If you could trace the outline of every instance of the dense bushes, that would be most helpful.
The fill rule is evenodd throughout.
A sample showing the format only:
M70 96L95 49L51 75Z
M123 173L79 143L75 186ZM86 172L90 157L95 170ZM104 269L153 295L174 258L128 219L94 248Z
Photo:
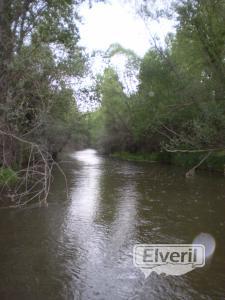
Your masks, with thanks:
M161 153L176 151L174 155L168 155L174 163L190 166L195 164L203 157L198 151L203 149L203 153L211 152L216 154L210 156L204 164L211 168L222 169L224 159L225 139L225 32L224 1L219 0L215 3L211 1L191 0L177 1L173 8L177 24L177 33L168 35L165 48L155 47L149 50L141 61L139 69L139 85L136 91L128 93L123 81L112 67L108 67L98 83L98 90L100 94L101 106L98 111L93 113L93 125L92 136L94 142L102 145L109 152L121 152L127 151L135 153ZM137 66L131 63L129 70L133 67L135 73Z

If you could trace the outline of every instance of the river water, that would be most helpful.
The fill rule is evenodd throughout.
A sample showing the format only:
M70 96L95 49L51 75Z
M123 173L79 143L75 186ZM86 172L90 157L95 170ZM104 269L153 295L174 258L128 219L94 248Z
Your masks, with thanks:
M184 299L225 299L225 180L220 174L200 173L194 178L185 179L184 170L169 166L147 163L138 163L121 161L99 155L93 150L89 149L72 153L64 157L63 167L68 178L69 200L65 196L65 184L62 175L56 172L47 208L36 208L0 211L0 299L14 300L35 299L42 300L99 299L149 299L165 300ZM216 249L214 255L206 267L200 268L181 276L167 276L153 273L146 279L141 271L132 264L132 250L134 245L138 243L154 244L159 243L191 243L200 232L210 233L216 241Z

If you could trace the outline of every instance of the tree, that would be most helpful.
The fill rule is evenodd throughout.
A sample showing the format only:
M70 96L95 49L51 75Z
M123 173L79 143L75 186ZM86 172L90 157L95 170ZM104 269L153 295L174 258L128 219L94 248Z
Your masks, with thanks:
M1 127L6 131L15 134L26 134L35 128L39 128L40 124L44 124L43 120L47 118L56 95L59 94L61 89L66 89L68 76L80 76L84 69L84 65L85 61L82 55L82 49L77 46L79 36L76 24L78 17L76 13L76 5L82 2L69 0L63 1L49 1L25 0L21 1L13 0L0 0L0 71L0 119ZM3 164L10 166L14 164L17 156L15 147L10 139L6 136L1 136L1 142L4 153L2 157Z
M21 0L0 0L0 165L1 169L15 169L18 174L19 182L15 190L21 194L29 197L30 193L34 193L30 200L43 198L46 202L51 180L51 170L55 163L53 159L70 138L79 136L74 133L82 127L81 116L77 109L75 97L70 85L70 77L78 78L84 74L86 58L83 53L83 49L78 46L79 34L76 23L79 19L77 12L77 7L84 0ZM43 187L36 191L37 182ZM25 187L26 191L20 190ZM19 199L19 204L23 202ZM24 200L24 204L28 202Z
M204 0L187 0L180 3L176 4L175 8L178 15L178 25L177 38L182 39L187 43L192 51L195 51L195 56L202 64L202 75L207 78L212 82L215 94L215 98L218 100L224 100L225 94L225 64L224 60L225 54L225 18L224 14L225 8L225 3L221 0L214 1ZM198 48L198 52L194 50Z
M119 85L115 73L108 69L105 73L101 84L102 104L102 110L105 106L104 116L107 116L105 122L112 137L117 132L123 133L123 141L131 140L128 142L116 142L117 148L122 150L157 151L183 150L190 151L207 151L207 149L220 149L225 147L223 136L225 131L225 107L224 102L225 92L224 88L225 64L224 1L218 0L214 2L206 0L185 0L176 2L169 10L159 11L153 16L149 12L149 7L140 2L142 13L151 17L159 17L173 11L174 18L176 18L177 30L176 34L168 34L164 49L156 44L149 50L141 61L138 79L139 83L138 90L134 93L123 95L123 86ZM127 63L127 70L137 70L134 65L137 61L134 54L130 51L122 48L118 45L112 45L107 53L111 57L119 53L126 54L128 58ZM122 117L118 118L118 112Z
M100 79L98 83L98 88L101 99L101 107L99 111L102 117L101 118L103 124L104 132L100 128L102 143L105 148L107 152L114 151L117 149L122 148L131 147L133 141L133 137L132 130L130 122L131 118L130 112L131 112L129 97L125 94L123 86L119 79L118 75L114 69L109 66L104 72Z

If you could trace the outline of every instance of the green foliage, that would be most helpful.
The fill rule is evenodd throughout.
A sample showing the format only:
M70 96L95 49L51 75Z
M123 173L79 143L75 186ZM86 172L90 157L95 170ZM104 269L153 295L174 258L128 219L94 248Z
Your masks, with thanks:
M81 115L78 111L75 98L69 82L70 77L78 78L84 75L86 59L83 53L83 49L78 46L79 36L77 25L79 18L76 7L84 1L67 0L63 1L31 1L27 0L21 1L13 0L9 6L6 0L2 0L0 31L4 34L0 35L0 68L3 72L0 81L0 127L17 136L22 136L26 139L37 144L42 148L54 154L61 150L70 138L75 139L78 135L77 130L82 130ZM4 158L4 163L9 167L17 163L23 163L23 161L18 162L19 157L27 158L26 153L19 153L25 151L20 147L13 147L8 141L8 145L4 142L5 138L0 136L0 149L5 143L5 151L10 154ZM0 156L0 165L2 164L4 152Z
M100 148L101 146L101 144L104 138L104 131L105 133L104 125L103 114L101 109L100 109L93 112L89 113L85 116L86 123L87 125L87 129L89 133L89 139L90 143L93 147Z
M10 168L2 168L4 167L0 168L0 185L5 185L3 184L11 185L15 184L17 182L18 178L17 173Z
M111 157L117 158L128 161L147 162L157 162L176 165L184 168L189 169L198 164L204 157L206 153L179 153L157 152L148 153L142 152L133 153L127 152L114 152ZM199 167L202 169L206 169L220 172L224 172L225 160L225 152L223 151L213 154L211 154L207 160Z
M93 116L90 120L93 124L93 129L92 131L95 136L95 140L99 138L99 143L101 143L107 152L115 151L118 146L121 147L126 147L126 143L132 143L132 136L130 122L131 121L130 114L130 106L129 97L125 93L122 85L117 74L113 68L107 68L102 76L99 81L98 85L98 89L101 96L101 109L93 115ZM96 135L98 126L99 128L99 136Z
M160 161L159 158L159 153L139 153L121 152L116 152L111 155L111 156L117 158L118 158L129 161L147 162L156 162Z
M205 154L206 153L177 153L171 155L171 163L175 164L176 165L181 166L187 169L189 169L196 165L204 158ZM225 158L225 152L222 151L214 154L211 154L208 159L204 162L202 164L200 167L202 169L207 169L215 171L224 172Z
M119 45L112 45L107 54L112 56L121 52L128 57L129 70L136 70L140 65L138 91L131 93L125 93L124 81L120 81L118 76L112 68L107 68L99 83L99 91L102 101L101 107L98 112L98 120L95 124L95 137L99 127L105 141L101 144L111 152L116 152L119 157L135 160L152 160L152 157L158 160L190 167L198 163L203 157L197 150L204 150L206 154L211 149L215 150L202 166L222 171L224 162L224 156L218 154L225 146L224 136L225 132L225 21L224 13L225 8L223 0L214 1L206 0L186 0L174 2L173 10L177 23L177 33L168 35L166 47L162 48L157 47L149 50L141 61L135 60L135 55L130 51L124 49ZM167 150L192 150L197 152L189 153L171 153ZM147 17L149 13L147 6L142 6ZM153 153L148 155L143 153Z

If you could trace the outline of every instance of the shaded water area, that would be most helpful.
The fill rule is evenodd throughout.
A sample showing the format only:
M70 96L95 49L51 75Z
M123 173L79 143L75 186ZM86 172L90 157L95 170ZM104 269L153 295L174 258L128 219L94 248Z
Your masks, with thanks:
M218 174L200 173L193 179L185 179L184 170L173 167L153 164L125 162L100 156L93 150L84 150L65 156L63 165L68 181L70 199L66 200L64 180L60 174L55 173L48 208L40 208L0 211L0 299L54 299L113 299L158 299L225 299L225 179ZM145 280L143 273L132 264L132 249L136 243L191 243L200 232L209 232L216 239L216 250L212 259L206 267L195 270L182 276L166 276L153 273Z

